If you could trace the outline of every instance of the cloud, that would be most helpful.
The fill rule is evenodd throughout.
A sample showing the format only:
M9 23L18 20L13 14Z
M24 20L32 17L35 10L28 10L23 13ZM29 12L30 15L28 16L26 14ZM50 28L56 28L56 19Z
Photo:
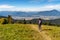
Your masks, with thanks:
M21 7L14 6L6 5L0 5L0 11L27 11L25 12L32 11L46 11L56 9L56 10L60 10L60 4L58 5L46 5L38 7L27 7L29 8Z
M0 8L14 8L14 6L4 5L0 5Z
M55 9L60 11L60 5L44 5L46 6L41 6L39 9L39 11L46 11Z

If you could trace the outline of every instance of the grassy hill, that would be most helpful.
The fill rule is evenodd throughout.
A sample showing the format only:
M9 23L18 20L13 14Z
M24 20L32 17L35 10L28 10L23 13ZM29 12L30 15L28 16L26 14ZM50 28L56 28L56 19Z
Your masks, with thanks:
M42 37L43 36L45 35L47 39L48 38L47 36L48 36L52 38L52 40L60 40L60 27L57 26L48 26L48 25L42 25L42 32L39 33L37 29L38 29L38 26L37 25L34 25L32 26L32 24L6 24L6 25L2 25L0 24L0 40L44 40L44 38ZM42 34L42 33L44 33ZM43 35L43 34L45 34ZM42 36L41 36L42 35ZM47 36L46 35L47 35Z
M32 25L26 24L7 24L5 25L0 25L0 40L43 40L43 39L39 33L38 31L32 29L31 26Z
M52 39L53 40L60 40L60 27L56 26L53 26L43 25L42 28L43 31L46 31L46 34L50 36Z
M41 34L44 38L45 39L46 37L46 40L56 40L60 40L60 27L58 26L52 26L46 25L42 25L42 31L40 32L40 36ZM37 28L38 30L38 26L36 25L34 25L35 29ZM50 39L50 38L51 38L52 39Z

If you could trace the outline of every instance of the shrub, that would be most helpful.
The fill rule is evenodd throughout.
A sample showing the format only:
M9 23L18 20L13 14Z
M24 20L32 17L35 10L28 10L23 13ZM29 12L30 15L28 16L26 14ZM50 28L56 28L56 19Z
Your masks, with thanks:
M6 19L5 18L2 24L7 24L8 23Z
M7 24L8 23L6 19L5 18L1 18L0 20L0 24Z
M26 24L26 20L24 18L24 24Z
M12 22L12 18L9 14L8 16L8 23L11 24Z

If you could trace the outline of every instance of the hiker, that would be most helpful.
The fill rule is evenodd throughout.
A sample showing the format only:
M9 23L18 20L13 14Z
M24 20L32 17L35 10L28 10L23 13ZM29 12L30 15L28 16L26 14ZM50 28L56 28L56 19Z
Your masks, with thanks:
M41 30L42 21L41 18L39 18L38 23L39 30Z

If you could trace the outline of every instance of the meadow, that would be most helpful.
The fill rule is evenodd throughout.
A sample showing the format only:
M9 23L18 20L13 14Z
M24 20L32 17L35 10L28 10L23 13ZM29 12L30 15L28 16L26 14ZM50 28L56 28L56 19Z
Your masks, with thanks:
M52 39L53 40L60 40L60 27L58 26L53 26L43 25L42 28L43 31L46 31L46 34L50 36Z
M33 28L32 27L31 25L35 25L33 26L37 28L37 25L31 24L0 24L0 40L44 40L40 33ZM47 33L44 33L52 38L52 40L60 40L60 27L56 26L54 26L42 25L42 31L44 31ZM43 34L43 36L44 36L44 35Z
M40 35L38 31L32 29L30 25L31 24L3 24L5 25L0 24L0 40L43 40L43 39Z

